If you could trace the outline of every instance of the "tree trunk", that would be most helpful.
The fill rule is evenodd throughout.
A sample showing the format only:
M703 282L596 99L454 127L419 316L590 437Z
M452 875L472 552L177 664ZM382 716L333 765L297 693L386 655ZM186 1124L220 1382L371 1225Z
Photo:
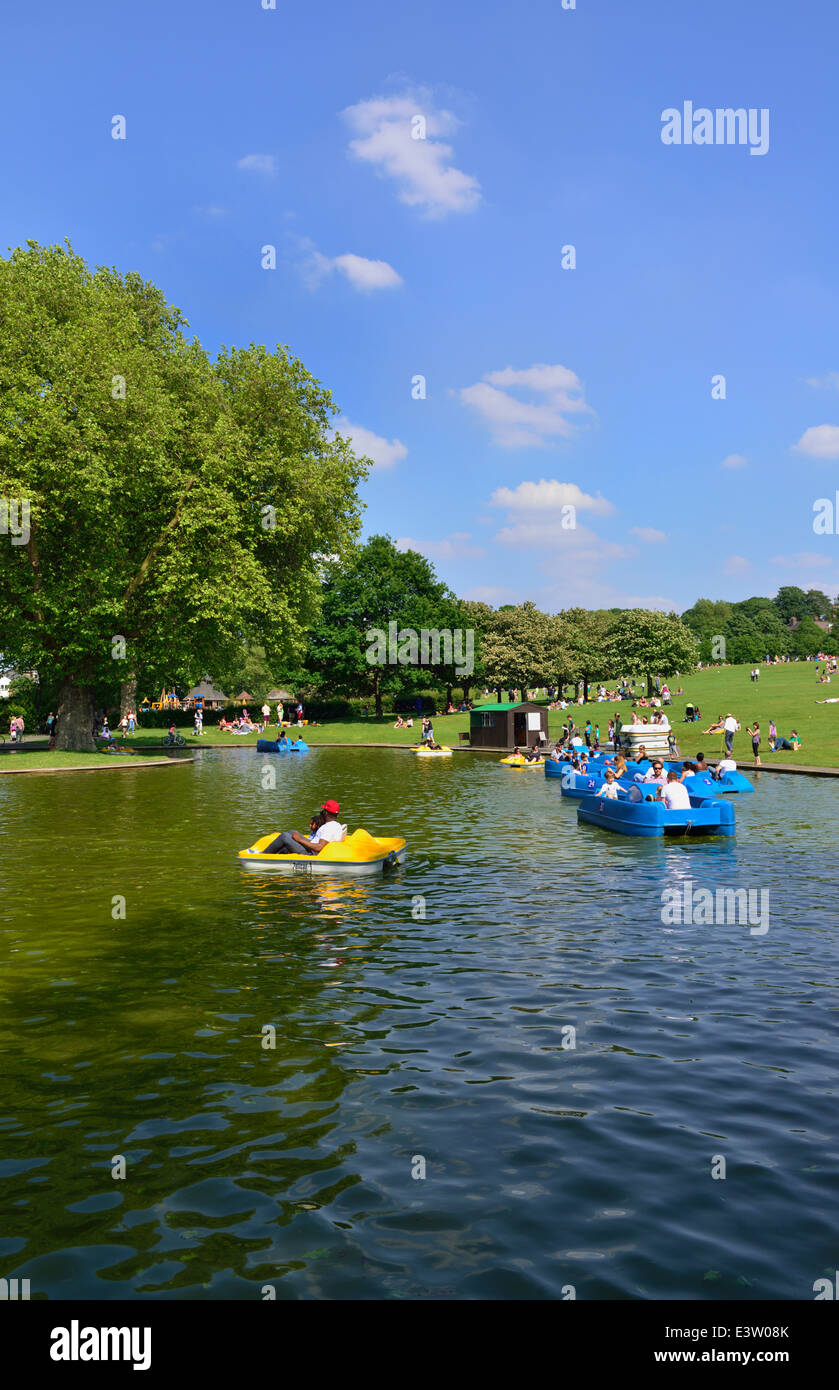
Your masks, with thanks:
M451 703L452 697L452 690L453 688L451 684L447 684L446 689L446 708Z
M374 685L375 713L377 718L381 718L383 714L382 701L382 697L378 673L373 676Z
M462 694L463 702L466 703L468 702L471 689L471 685L467 684L462 687Z
M132 711L136 712L137 704L137 677L136 672L132 672L121 682L120 703L120 718Z
M93 734L94 712L93 688L78 683L73 677L66 677L61 686L58 705L58 723L55 746L58 750L77 752L94 752L95 748Z

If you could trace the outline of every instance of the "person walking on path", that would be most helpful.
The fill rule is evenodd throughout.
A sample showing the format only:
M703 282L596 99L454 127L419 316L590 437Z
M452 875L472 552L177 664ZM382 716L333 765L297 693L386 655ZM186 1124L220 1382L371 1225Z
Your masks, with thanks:
M127 720L128 718L127 734L133 734L136 729L136 714L132 707L132 709L128 711Z
M270 712L271 714L270 705L266 702L262 705L263 724L267 727L270 721Z
M739 725L736 719L730 713L726 715L723 726L724 732L726 753L730 755L733 748L733 741L735 732L739 730Z

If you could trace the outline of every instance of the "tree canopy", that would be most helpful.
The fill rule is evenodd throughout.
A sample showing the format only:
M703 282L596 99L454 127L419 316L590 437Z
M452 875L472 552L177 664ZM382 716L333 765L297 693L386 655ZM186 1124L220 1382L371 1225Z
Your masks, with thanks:
M318 611L323 556L343 553L356 540L360 524L356 487L368 467L331 428L336 409L329 393L285 347L224 348L213 362L198 342L184 337L185 320L156 287L136 274L89 268L70 247L29 245L0 260L0 495L28 504L26 543L6 547L0 572L0 648L13 663L61 677L58 747L91 748L93 689L121 663L126 676L142 667L187 673L190 680L224 666L249 643L261 643L271 661L295 659L305 647L305 630Z

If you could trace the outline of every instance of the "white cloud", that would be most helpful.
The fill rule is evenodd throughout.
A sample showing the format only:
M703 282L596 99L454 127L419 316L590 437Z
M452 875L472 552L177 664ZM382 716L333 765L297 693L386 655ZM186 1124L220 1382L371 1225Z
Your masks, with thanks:
M438 541L421 541L406 537L398 538L395 543L397 550L414 550L431 559L442 561L469 558L479 558L486 555L485 548L471 544L471 537L470 533L458 532Z
M568 438L572 433L572 426L565 416L584 413L594 414L583 398L583 388L576 374L561 365L537 364L527 369L507 368L486 373L481 382L460 390L457 394L464 403L475 410L489 428L494 442L504 447L544 446L552 437ZM538 398L535 402L520 399L504 387L515 387L529 391Z
M352 253L345 253L334 258L332 264L339 272L343 273L355 288L364 292L380 289L394 288L403 284L402 278L389 263L382 260L371 260Z
M730 555L726 561L724 567L724 573L732 575L742 573L750 569L751 565L749 561L743 557L738 555Z
M815 427L811 427L806 430L797 444L793 446L794 451L801 453L814 458L834 458L839 457L839 426L826 424Z
M406 457L408 452L407 447L397 439L390 441L363 427L354 424L342 415L335 423L336 432L351 439L355 453L362 456L369 457L377 468L389 469Z
M813 388L818 389L826 389L839 390L839 372L830 371L821 377L816 377L807 379L807 384Z
M391 265L382 260L371 260L352 253L345 253L333 258L323 255L309 239L301 238L298 244L306 254L300 266L304 281L309 289L316 289L326 277L336 271L344 276L354 288L363 293L369 293L376 290L397 288L403 284L402 278Z
M636 526L631 528L631 532L644 542L652 544L663 542L667 540L667 536L665 532L651 527L638 527Z
M789 568L801 568L816 567L831 568L835 562L832 558L817 552L800 552L800 553L787 556L779 555L772 558L772 563Z
M237 166L241 170L269 175L273 176L277 171L277 163L276 156L268 154L253 153L243 157L238 161Z
M502 528L494 537L497 542L507 547L531 550L542 548L551 553L550 559L559 559L564 554L573 554L575 564L599 564L629 558L636 553L632 548L603 539L588 527L578 525L569 529L563 527L559 517L547 517L541 518L513 519L512 523Z
M730 454L722 461L721 467L727 469L738 469L747 466L748 460L746 457L736 453Z
M409 206L421 208L428 218L441 218L450 213L472 212L478 205L481 195L478 180L453 166L453 148L438 137L452 135L460 124L451 112L435 108L430 92L425 88L399 96L370 98L347 108L341 114L353 134L349 147L355 157L373 166L381 176L391 178L397 183L399 200ZM425 138L413 138L417 127L414 117L423 117Z
M583 492L576 483L542 479L538 482L523 481L514 489L502 487L495 490L490 499L490 505L504 507L513 512L543 514L547 512L561 511L563 507L571 505L578 510L588 510L601 515L608 515L615 511L613 504L599 494L592 496Z

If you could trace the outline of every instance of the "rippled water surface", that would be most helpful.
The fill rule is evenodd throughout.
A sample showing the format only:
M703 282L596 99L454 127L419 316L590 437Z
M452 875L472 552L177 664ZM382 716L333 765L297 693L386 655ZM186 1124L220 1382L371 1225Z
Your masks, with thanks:
M837 1265L837 801L834 781L763 774L755 796L738 798L735 840L685 843L631 840L576 823L576 809L542 773L511 771L480 755L422 762L403 752L326 749L276 761L277 789L262 788L263 756L237 748L164 770L0 779L0 1039L0 1276L30 1277L32 1297L259 1297L270 1282L280 1298L561 1298L571 1285L579 1298L813 1298L812 1283ZM326 796L337 796L349 826L408 837L408 862L386 877L358 881L300 880L242 870L234 853L270 829L301 828ZM696 888L726 886L769 890L769 931L759 936L746 924L662 925L661 893L690 880ZM115 1156L125 1158L125 1179L111 1177Z

